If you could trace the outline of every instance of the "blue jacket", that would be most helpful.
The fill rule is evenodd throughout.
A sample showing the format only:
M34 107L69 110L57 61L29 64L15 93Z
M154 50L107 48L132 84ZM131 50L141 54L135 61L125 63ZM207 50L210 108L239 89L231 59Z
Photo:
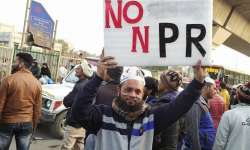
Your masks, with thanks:
M102 81L102 79L96 76L89 81L81 92L78 96L77 100L74 102L72 112L73 116L85 129L90 130L97 133L95 146L95 150L152 150L152 146L154 133L158 133L162 130L169 126L173 123L191 108L192 104L199 98L201 89L203 85L194 79L187 88L173 101L168 104L163 105L157 109L146 110L141 116L134 121L130 122L125 120L125 119L114 112L110 106L98 105L93 105L92 102L95 96L97 90Z

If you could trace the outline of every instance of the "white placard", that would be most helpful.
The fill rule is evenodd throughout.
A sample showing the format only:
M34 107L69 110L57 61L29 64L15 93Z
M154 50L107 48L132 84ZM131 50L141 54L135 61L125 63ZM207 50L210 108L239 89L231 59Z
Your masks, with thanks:
M152 66L181 65L194 65L198 59L201 59L203 65L210 65L210 52L212 44L212 0L105 0L104 7L104 20L105 30L104 35L105 51L105 55L114 56L120 65Z

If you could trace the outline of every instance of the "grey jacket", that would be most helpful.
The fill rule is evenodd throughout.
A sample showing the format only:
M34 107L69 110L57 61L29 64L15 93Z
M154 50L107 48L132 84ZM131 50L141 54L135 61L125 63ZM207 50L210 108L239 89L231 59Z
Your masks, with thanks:
M218 128L215 143L213 149L214 150L249 150L250 148L250 105L239 103L241 104L237 104L235 108L224 113L221 120Z
M214 128L213 122L211 116L209 112L208 105L205 99L201 96L194 104L187 114L186 113L185 121L185 125L187 134L185 135L184 142L185 147L189 149L196 150L211 150L213 146L216 132Z

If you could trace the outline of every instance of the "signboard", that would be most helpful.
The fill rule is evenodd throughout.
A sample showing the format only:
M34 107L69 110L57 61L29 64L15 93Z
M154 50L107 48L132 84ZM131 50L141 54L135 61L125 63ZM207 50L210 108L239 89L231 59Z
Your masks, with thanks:
M104 24L105 28L104 33L104 39L105 55L115 56L117 62L121 65L157 66L176 65L194 65L200 58L205 66L210 64L210 53L212 42L212 0L105 0L104 7Z
M52 45L53 37L54 26L54 22L50 16L47 12L45 8L39 3L35 1L32 1L31 4L31 8L29 18L28 32L32 33L34 41L34 45L46 48L51 49Z

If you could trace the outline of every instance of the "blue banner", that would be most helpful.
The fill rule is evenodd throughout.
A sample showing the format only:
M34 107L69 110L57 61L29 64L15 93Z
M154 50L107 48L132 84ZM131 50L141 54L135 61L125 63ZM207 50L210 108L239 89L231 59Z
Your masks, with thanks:
M52 48L53 35L54 27L54 22L53 20L48 13L41 3L34 1L32 1L31 4L28 27L28 32L32 33L34 41L34 45L50 49Z

